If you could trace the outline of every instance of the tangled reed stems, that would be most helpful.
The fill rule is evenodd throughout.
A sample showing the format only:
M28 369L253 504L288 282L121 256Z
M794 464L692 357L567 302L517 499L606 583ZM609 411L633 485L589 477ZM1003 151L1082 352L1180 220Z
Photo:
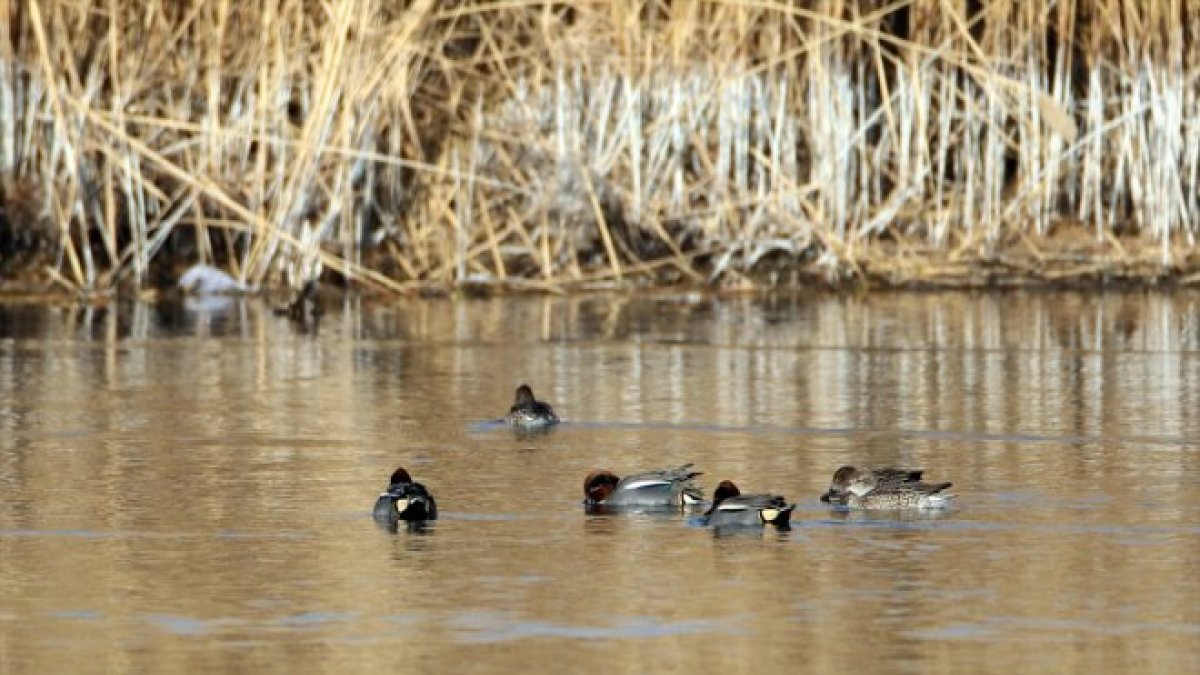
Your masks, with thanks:
M547 288L688 282L741 285L851 279L958 283L1104 276L1190 278L1199 269L1194 237L1200 218L1199 6L1179 0L1151 3L1122 0L822 0L801 5L765 0L620 0L610 3L385 2L40 0L0 0L0 275L22 271L84 293L163 283L185 262L217 263L246 285L299 284L325 270L369 287L394 290L469 285Z

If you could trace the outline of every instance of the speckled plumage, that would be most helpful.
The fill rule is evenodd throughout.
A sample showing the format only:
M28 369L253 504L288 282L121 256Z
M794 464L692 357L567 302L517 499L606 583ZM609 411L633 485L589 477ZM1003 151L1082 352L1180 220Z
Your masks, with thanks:
M847 503L851 508L870 509L946 508L955 495L942 492L951 486L950 482L930 484L919 482L888 483L880 481L870 474L861 474L849 484Z
M842 466L834 473L829 489L819 498L823 502L838 505L846 505L849 497L849 488L851 481L863 474L870 474L879 485L890 485L918 483L923 475L923 470L898 469L894 468L858 469L852 466Z

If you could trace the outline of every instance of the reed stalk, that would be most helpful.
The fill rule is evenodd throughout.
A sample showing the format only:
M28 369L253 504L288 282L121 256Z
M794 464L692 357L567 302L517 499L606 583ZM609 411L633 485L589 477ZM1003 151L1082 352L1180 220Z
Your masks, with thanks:
M857 278L884 283L1104 277L1197 279L1196 224L1200 222L1200 5L1103 0L1028 3L1005 0L826 0L800 5L766 0L545 2L357 3L65 0L0 3L0 272L14 276L21 260L33 276L86 293L155 285L185 263L217 263L248 286L293 285L326 272L367 287L397 291L468 284L518 288L689 283L735 286Z

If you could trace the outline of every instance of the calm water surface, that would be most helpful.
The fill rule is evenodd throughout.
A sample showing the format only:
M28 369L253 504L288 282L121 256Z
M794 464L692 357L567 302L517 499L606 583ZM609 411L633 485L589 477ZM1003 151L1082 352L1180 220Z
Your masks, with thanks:
M1172 294L904 294L717 298L700 295L364 303L348 298L310 334L273 315L259 301L115 306L106 309L0 305L0 672L554 672L1200 672L1200 294ZM791 532L719 537L681 516L585 516L580 506L583 476L597 465L623 472L695 461L708 491L721 478L786 494L799 503ZM933 479L954 480L959 506L937 517L892 517L834 512L816 501L834 468L846 463L923 467ZM369 507L394 466L403 463L436 493L444 517L425 533L389 533L373 523ZM551 435L527 440L478 424L507 410L513 387L525 380L569 422Z

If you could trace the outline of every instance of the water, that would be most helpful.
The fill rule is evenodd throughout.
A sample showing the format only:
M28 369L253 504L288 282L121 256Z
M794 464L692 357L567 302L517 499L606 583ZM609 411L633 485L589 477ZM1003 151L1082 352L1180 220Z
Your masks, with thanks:
M788 672L1196 672L1200 667L1200 461L1193 442L1200 437L1200 293L897 294L718 298L692 294L344 304L331 310L314 335L274 316L257 301L96 308L0 305L0 673L209 671L284 672ZM705 472L704 487L729 477L748 489L781 491L798 501L793 530L719 537L682 516L585 516L580 506L583 476L598 465L621 473L690 462ZM959 506L944 514L887 516L835 512L816 501L834 468L845 463L923 467L931 479L954 480ZM399 463L435 492L444 517L425 533L388 533L370 519L371 502ZM479 423L505 412L514 386L526 380L569 421L549 436L525 439Z

